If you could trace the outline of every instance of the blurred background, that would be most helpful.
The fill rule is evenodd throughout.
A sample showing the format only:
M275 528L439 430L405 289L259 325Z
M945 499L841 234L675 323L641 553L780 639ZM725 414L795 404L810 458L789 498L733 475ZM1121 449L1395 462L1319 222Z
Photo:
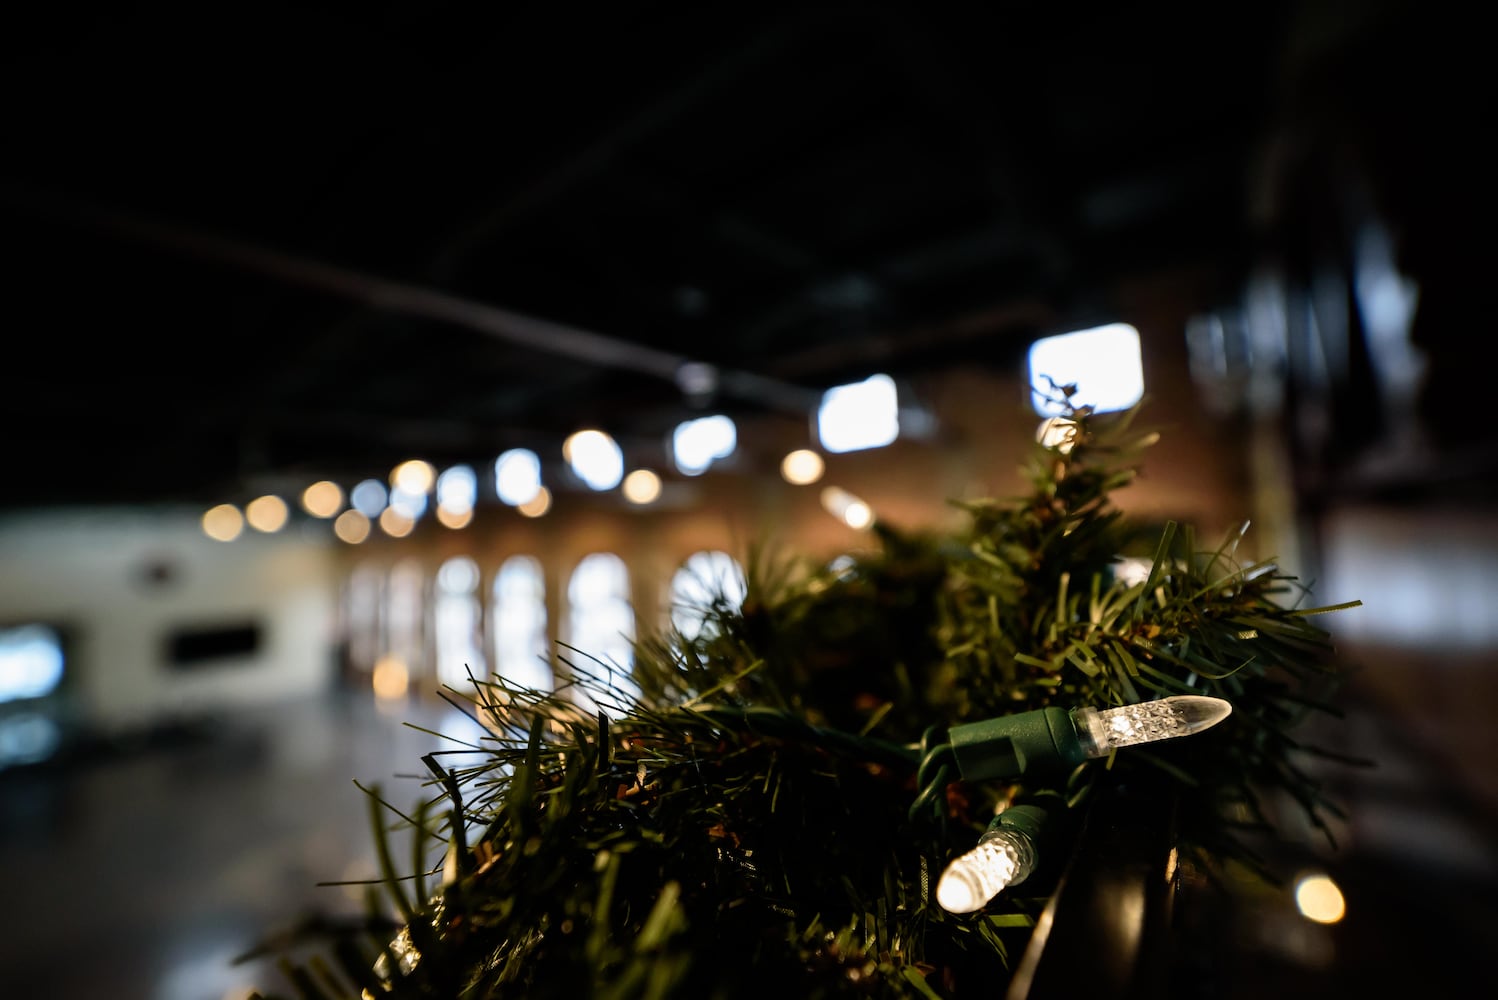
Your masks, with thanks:
M7 455L0 487L0 989L6 997L233 998L273 982L274 969L229 960L306 908L353 910L374 870L365 785L414 802L421 755L472 733L437 691L491 670L545 687L556 640L628 663L627 637L657 627L706 579L734 580L753 542L826 559L872 544L871 523L929 529L953 523L952 499L1020 493L1017 466L1046 413L1031 386L1051 375L1105 411L1134 404L1163 437L1116 504L1141 520L1187 522L1212 541L1248 522L1243 549L1300 577L1316 605L1363 602L1323 620L1349 670L1340 719L1317 722L1305 741L1377 762L1374 768L1313 765L1345 809L1332 846L1316 831L1290 829L1276 860L1334 889L1329 910L1289 888L1209 923L1228 957L1179 965L1197 997L1356 995L1378 989L1463 987L1498 936L1498 441L1482 381L1495 219L1483 144L1495 92L1480 31L1440 4L1311 2L1079 8L1018 4L609 5L594 9L270 1L249 7L84 3L13 14L3 66L4 420Z

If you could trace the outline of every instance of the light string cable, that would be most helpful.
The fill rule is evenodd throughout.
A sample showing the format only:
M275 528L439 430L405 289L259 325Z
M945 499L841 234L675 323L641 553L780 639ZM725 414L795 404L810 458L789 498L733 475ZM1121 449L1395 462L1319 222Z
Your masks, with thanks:
M917 754L912 748L881 739L815 725L787 711L759 706L699 706L683 710L704 718L716 726L785 742L805 743L850 757L862 759L899 770L913 770L920 762Z
M926 729L918 745L917 756L916 784L919 791L908 809L908 818L915 822L923 810L929 810L937 826L944 832L947 824L945 788L960 777L957 759L951 741L934 742L946 732L942 726L933 725Z

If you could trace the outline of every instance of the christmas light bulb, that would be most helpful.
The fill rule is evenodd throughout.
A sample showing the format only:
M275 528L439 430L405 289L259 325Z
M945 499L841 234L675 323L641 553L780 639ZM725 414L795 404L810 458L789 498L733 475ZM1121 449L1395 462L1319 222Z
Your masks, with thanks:
M1038 845L1043 843L1046 831L1052 824L1052 811L1034 803L1018 803L1009 806L997 814L974 848L954 859L942 874L936 889L936 902L949 912L966 913L980 909L1004 889L1024 881L1036 867L1038 860Z
M1071 713L1087 757L1102 757L1116 749L1169 738L1190 735L1207 729L1226 718L1232 712L1230 703L1222 699L1205 696L1180 695L1153 701L1100 710L1090 707L1078 708Z
M1028 836L1016 829L1005 827L989 829L973 849L954 859L941 876L936 891L937 901L945 910L955 913L967 913L981 908L1005 888L1023 881L1033 871L1036 855L1035 846Z
M1074 767L1087 759L1105 756L1120 748L1198 733L1224 720L1231 712L1231 704L1222 698L1193 695L1180 695L1143 703L1103 709L1084 706L1070 711L1053 707L952 727L947 737L963 779L1015 778Z

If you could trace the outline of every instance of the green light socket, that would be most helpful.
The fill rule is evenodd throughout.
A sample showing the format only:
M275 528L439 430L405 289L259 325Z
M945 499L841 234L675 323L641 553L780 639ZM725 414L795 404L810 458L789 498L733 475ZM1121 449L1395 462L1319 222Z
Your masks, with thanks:
M1052 819L1050 811L1031 804L1019 804L1010 806L998 814L990 824L989 830L1005 828L1015 830L1025 835L1037 846L1041 845Z
M950 727L949 740L964 780L980 780L1014 778L1067 770L1082 762L1086 756L1068 711L1057 706L1018 714Z

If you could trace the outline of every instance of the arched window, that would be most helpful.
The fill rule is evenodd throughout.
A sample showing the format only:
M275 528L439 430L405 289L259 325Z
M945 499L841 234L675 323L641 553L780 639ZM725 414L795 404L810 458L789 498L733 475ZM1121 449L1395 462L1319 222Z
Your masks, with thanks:
M408 557L395 564L390 570L386 593L386 646L385 655L404 669L408 679L420 676L426 667L425 660L426 638L425 630L426 596L426 575L419 561L413 557Z
M627 565L617 554L599 552L588 555L574 569L568 584L566 618L566 643L576 651L566 651L563 655L580 669L599 678L631 696L639 692L632 679L635 624Z
M361 674L368 674L385 650L385 640L383 634L383 598L386 581L383 569L366 561L354 567L345 583L343 617L341 625L342 639L346 646L347 666Z
M505 680L525 688L548 691L554 687L550 665L544 573L540 561L530 556L516 554L503 563L493 582L490 616L496 671Z
M673 627L688 639L698 638L711 623L711 611L716 607L725 610L735 610L741 606L746 592L745 576L739 563L725 551L706 550L693 553L676 572L671 581L668 601L670 621Z
M478 565L471 557L455 556L442 564L437 573L434 618L438 681L464 695L473 693L469 674L480 681L486 678L487 672L482 641L482 615L478 592L480 573Z

